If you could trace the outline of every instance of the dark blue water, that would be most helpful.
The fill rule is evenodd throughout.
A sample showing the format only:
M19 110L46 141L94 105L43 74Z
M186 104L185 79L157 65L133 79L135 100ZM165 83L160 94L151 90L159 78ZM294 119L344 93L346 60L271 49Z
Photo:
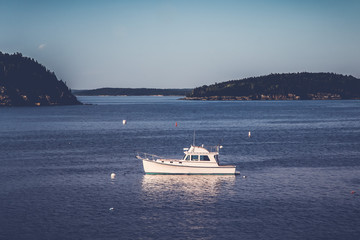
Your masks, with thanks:
M360 101L272 101L224 102L180 101L173 97L80 97L81 101L98 105L51 107L0 108L0 239L360 239ZM182 148L191 145L195 129L197 144L213 145L222 144L223 148L220 157L223 164L234 163L243 176L144 176L141 163L134 157L136 150L171 157L182 157ZM114 180L109 179L112 172L118 174ZM252 137L248 139L248 131L252 132ZM127 120L127 125L122 124L123 119Z

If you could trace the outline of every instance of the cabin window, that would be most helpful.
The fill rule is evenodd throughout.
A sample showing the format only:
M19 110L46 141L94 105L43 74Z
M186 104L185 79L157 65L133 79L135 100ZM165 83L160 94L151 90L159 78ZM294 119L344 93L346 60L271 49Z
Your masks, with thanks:
M200 155L200 161L210 161L209 157L206 155Z
M186 160L190 160L190 155L187 155L185 159Z
M194 161L198 161L199 157L198 155L191 155L191 160Z

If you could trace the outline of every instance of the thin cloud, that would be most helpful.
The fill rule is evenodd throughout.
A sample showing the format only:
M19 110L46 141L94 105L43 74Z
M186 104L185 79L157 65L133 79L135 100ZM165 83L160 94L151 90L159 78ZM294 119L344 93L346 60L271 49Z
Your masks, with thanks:
M46 44L44 43L43 43L39 45L38 48L39 49L41 50L45 48Z

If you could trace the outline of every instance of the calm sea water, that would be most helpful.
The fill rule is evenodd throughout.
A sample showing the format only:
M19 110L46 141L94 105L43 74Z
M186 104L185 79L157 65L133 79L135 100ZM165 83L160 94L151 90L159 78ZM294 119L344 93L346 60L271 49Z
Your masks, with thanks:
M0 108L0 239L360 239L360 101L270 101L224 102L182 101L174 97L80 97L80 101L94 105L55 107ZM148 176L143 174L142 165L135 157L135 151L147 152L163 156L179 157L183 155L182 149L191 145L195 129L197 144L214 145L220 144L224 146L220 155L223 164L234 163L243 176ZM110 173L116 173L116 179L110 180ZM127 119L127 125L122 124L123 119ZM248 131L252 132L252 137L248 138Z

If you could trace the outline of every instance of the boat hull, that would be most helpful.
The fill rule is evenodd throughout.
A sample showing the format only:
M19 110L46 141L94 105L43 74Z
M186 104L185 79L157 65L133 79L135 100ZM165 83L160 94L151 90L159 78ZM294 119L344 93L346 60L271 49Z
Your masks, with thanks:
M236 166L231 165L223 166L197 166L177 165L160 163L152 160L142 159L145 174L160 174L165 175L163 174L174 175L236 175Z

